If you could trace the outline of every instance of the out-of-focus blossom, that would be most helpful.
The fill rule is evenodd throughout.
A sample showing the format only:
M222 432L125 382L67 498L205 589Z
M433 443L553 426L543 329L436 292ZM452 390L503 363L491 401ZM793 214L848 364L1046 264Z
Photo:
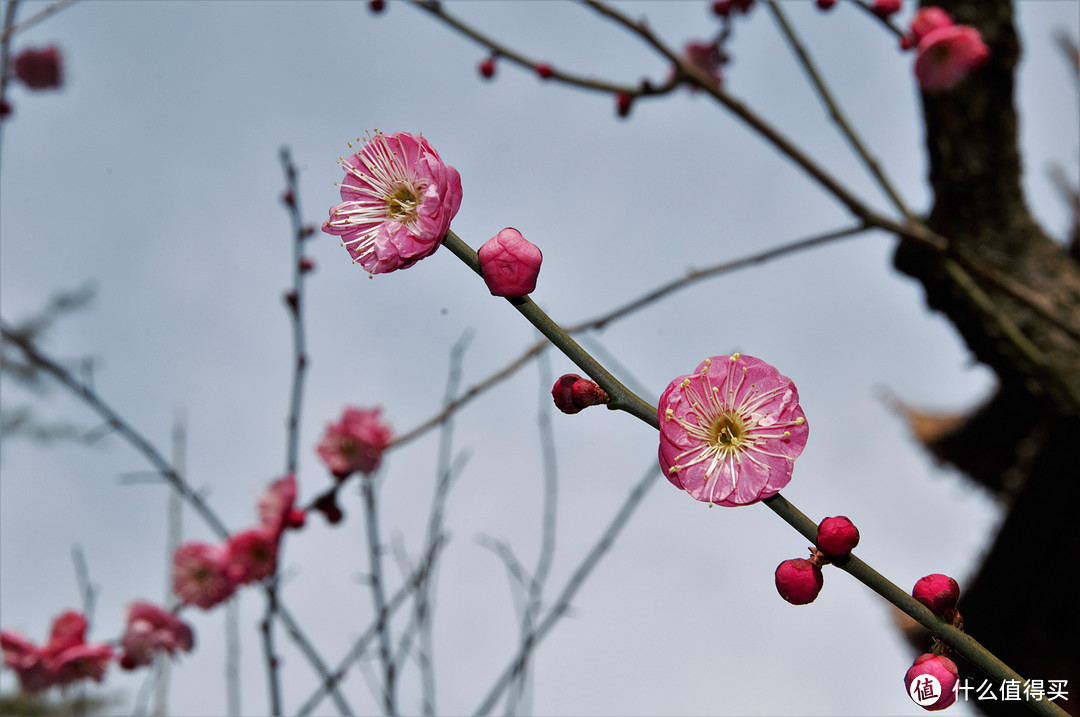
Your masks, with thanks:
M688 42L684 49L684 56L688 63L692 65L710 78L715 86L719 87L722 81L720 73L720 58L716 43Z
M249 584L263 580L273 575L277 570L278 542L279 534L266 527L262 526L246 530L231 536L228 542L228 576L238 584Z
M918 10L910 23L910 36L914 47L929 33L937 29L953 25L953 19L946 11L936 6L928 6Z
M488 57L479 63L478 70L482 77L486 79L490 79L495 75L496 69L495 57Z
M808 428L795 385L768 363L751 356L735 354L707 359L693 373L673 380L660 398L658 412L660 428L660 464L669 480L698 500L725 506L746 505L774 495L790 482L794 461L806 446Z
M0 650L3 654L4 663L14 671L24 692L34 693L56 686L64 686L86 678L100 682L113 655L113 648L106 644L90 644L85 642L86 620L81 613L70 611L59 615L53 622L48 643L40 648L14 631L0 632Z
M297 496L297 487L294 474L289 474L273 483L258 500L258 512L261 524L269 531L276 541L284 530L292 528L299 528L304 525L305 519L303 511L294 507Z
M951 90L989 58L989 51L977 29L963 25L950 25L933 30L925 35L918 44L914 69L916 77L922 89L927 92L937 92Z
M478 255L482 277L492 295L502 297L520 297L531 293L535 288L543 257L540 249L524 238L518 230L513 228L505 228L479 248Z
M381 408L361 409L347 406L340 421L329 424L316 449L319 456L337 480L343 480L356 470L367 475L374 472L381 463L382 454L392 441L393 435L391 427L380 419Z
M229 574L229 554L228 547L224 545L214 545L198 542L190 542L180 546L174 554L172 588L182 603L199 607L205 610L213 607L230 598L236 591L237 583Z
M162 653L172 656L178 651L190 652L194 645L194 634L192 628L173 613L155 605L144 601L138 601L129 605L127 612L127 625L120 643L123 653L118 660L124 669L133 669L151 664L155 656Z
M338 160L347 173L340 187L343 202L330 210L330 217L323 225L323 232L340 236L352 259L373 275L407 268L435 251L441 244L460 205L462 195L460 177L457 170L443 162L433 147L422 137L403 132L388 135L377 133L368 139L361 150L350 157Z
M874 0L871 8L874 13L880 17L885 18L890 16L900 11L902 4L901 0Z
M63 84L63 62L61 53L56 46L48 46L43 48L26 48L15 55L12 64L14 74L24 85L33 90L39 90L57 88Z

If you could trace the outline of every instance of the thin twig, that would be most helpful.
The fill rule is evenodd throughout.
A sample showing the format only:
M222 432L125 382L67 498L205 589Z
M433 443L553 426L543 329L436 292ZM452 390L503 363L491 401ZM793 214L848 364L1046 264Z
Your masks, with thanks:
M396 667L391 648L390 626L387 614L382 567L382 549L379 532L374 476L364 475L361 479L361 487L364 500L366 532L370 567L370 583L376 615L385 616L377 621L379 644L379 653L383 668L384 679L381 688L384 713L390 716L397 713L395 702L395 681Z
M5 42L16 33L23 31L61 10L75 3L78 0L61 0L51 5L47 6L37 13L22 21L17 24L7 25L0 32L0 42ZM9 0L10 4L17 4L19 0Z
M569 608L570 603L589 575L612 545L651 486L660 475L656 466L651 466L630 492L596 544L592 547L567 581L555 602L546 612L534 631L529 634L510 663L502 672L474 714L482 715L490 713L497 701L526 661L533 650Z
M768 0L767 5L783 34L799 61L831 118L898 211L911 223L919 221L914 214L906 205L883 171L877 159L871 154L848 120L822 78L805 47L787 19L786 15L775 0Z

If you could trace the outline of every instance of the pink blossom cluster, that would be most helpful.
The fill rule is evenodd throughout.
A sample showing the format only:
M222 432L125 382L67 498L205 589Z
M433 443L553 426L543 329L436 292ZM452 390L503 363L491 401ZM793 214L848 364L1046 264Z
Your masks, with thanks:
M122 668L129 669L150 665L158 654L174 655L178 651L190 652L194 644L194 634L190 626L165 609L144 601L137 601L128 606L126 630L120 640L121 654L117 656L112 645L105 643L86 643L85 636L88 625L84 614L73 611L66 611L54 619L48 643L39 647L14 631L0 631L0 643L4 664L14 671L24 692L35 693L54 687L64 687L85 679L101 682L110 663L115 656Z
M353 473L372 474L379 466L384 452L394 440L391 427L380 418L381 408L363 409L349 406L345 408L341 419L328 425L316 448L319 457L338 481L343 481Z
M14 631L0 631L0 646L5 664L14 671L24 692L35 693L56 686L62 687L87 678L101 682L109 663L115 654L113 648L105 643L88 643L84 640L88 622L80 612L68 611L56 617L52 625L48 642L42 646L37 646Z
M990 53L977 29L970 26L955 24L951 16L939 7L929 6L919 10L911 21L909 33L901 40L901 48L916 50L914 73L923 91L933 93L952 89L988 60Z
M304 511L294 507L297 495L296 478L291 474L274 482L258 501L260 524L233 535L223 544L216 544L194 541L183 544L174 552L173 567L173 590L183 604L209 609L230 598L240 586L261 581L276 573L280 539L285 529L302 527L305 521Z

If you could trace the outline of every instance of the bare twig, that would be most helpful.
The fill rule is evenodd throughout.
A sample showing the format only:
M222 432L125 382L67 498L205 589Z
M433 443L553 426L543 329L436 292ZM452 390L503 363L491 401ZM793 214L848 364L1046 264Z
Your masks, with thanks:
M37 13L18 23L9 25L7 23L1 32L0 30L0 42L6 42L15 34L24 30L45 19L55 13L75 3L78 0L59 0L59 1L47 6ZM18 0L10 0L9 4L13 5L17 4Z
M381 689L384 713L388 715L396 715L395 691L396 665L391 648L390 627L383 582L382 561L382 547L379 532L375 489L373 476L365 475L361 477L361 488L364 500L366 533L368 548L370 569L369 578L376 615L383 616L376 623L379 642L379 653L383 668L383 682Z
M650 467L632 490L597 542L589 551L570 577L556 600L519 648L516 655L500 675L476 711L478 715L489 714L495 704L528 659L531 652L569 608L570 603L586 579L612 545L653 483L660 474L656 465Z

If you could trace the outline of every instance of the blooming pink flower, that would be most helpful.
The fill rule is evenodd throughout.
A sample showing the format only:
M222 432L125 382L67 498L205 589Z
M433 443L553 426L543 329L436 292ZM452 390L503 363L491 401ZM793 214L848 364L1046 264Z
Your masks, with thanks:
M305 521L304 512L294 507L297 496L297 487L294 474L290 474L272 483L265 493L258 499L258 511L261 525L270 531L276 542L285 529L302 527Z
M794 460L802 452L807 440L808 428L795 385L770 365L755 357L735 354L705 359L692 374L679 377L671 382L660 398L658 412L660 427L660 464L669 480L698 500L724 506L746 505L774 495L790 481Z
M229 574L228 551L227 546L214 545L198 542L190 542L180 546L174 554L173 577L173 590L183 604L197 606L205 610L213 607L231 597L237 588L237 584Z
M718 49L715 43L688 42L684 49L684 56L688 63L695 67L711 79L714 85L719 87L722 81L720 73L720 61Z
M820 592L823 585L823 576L820 566L816 563L810 560L799 558L786 560L779 565L775 572L775 584L778 592L783 599L794 605L804 605L814 601Z
M40 648L13 631L0 632L0 646L5 664L15 671L23 691L30 693L41 691L53 686L62 686L88 677L100 682L113 654L111 646L104 644L88 644L84 641L87 624L83 614L70 611L59 615L53 622L48 643Z
M361 150L347 159L338 160L346 172L341 188L342 203L330 209L330 218L323 225L324 232L340 236L351 257L372 275L407 268L435 251L441 244L460 205L462 195L460 177L456 169L444 163L424 137L398 132L391 135L377 133L368 139Z
M561 411L568 414L574 414L590 406L603 404L609 402L609 397L599 385L590 379L583 378L575 374L568 374L559 378L553 386L552 394L555 405Z
M340 422L329 424L316 449L319 456L338 480L343 480L356 470L367 475L374 472L381 462L382 454L392 441L393 436L391 428L378 417L382 409L377 408L368 410L346 407Z
M922 89L927 92L936 92L952 89L989 58L989 50L976 29L963 25L950 25L933 30L926 34L918 44L914 69L916 77Z
M137 601L129 605L127 613L127 626L120 642L123 654L120 658L121 668L130 669L151 664L156 654L165 653L171 656L178 650L191 652L194 644L194 635L191 626L180 620L174 613L147 602Z
M937 614L942 615L956 607L960 592L957 581L949 576L941 574L931 574L919 579L912 590L912 596Z
M33 90L51 89L61 87L63 80L63 66L62 57L59 50L56 46L48 46L40 49L27 48L19 52L13 60L13 68L15 76L29 88Z
M519 231L513 228L505 228L479 248L478 255L482 277L492 295L502 297L519 297L527 295L534 290L542 261L541 250L523 237Z
M845 515L835 517L827 517L819 523L817 538L815 542L817 548L830 558L846 557L857 545L860 538L858 529Z
M909 696L918 704L928 711L935 711L947 708L955 702L957 695L957 685L959 678L957 666L951 659L943 656L926 653L916 658L914 662L905 675L904 680Z
M99 683L103 681L105 672L114 655L114 650L112 646L102 643L77 645L67 648L48 660L47 665L54 675L54 685L65 686L80 680L90 678Z
M238 584L248 584L266 579L275 573L277 567L278 545L278 533L267 527L260 526L238 533L230 538L228 544L228 576Z

